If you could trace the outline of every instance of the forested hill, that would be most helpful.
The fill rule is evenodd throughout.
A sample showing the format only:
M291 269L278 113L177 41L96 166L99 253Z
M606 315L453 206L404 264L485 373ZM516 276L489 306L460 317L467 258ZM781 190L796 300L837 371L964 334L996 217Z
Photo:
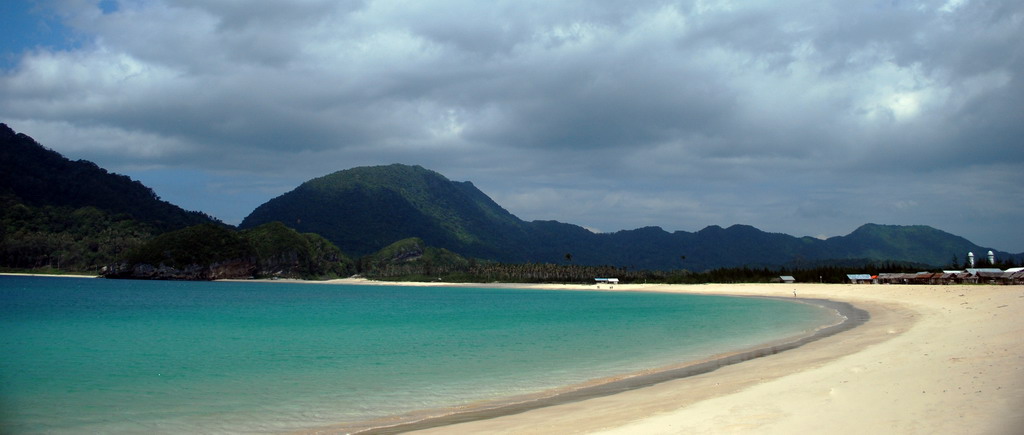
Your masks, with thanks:
M256 271L281 269L280 275L331 275L339 271L322 264L325 258L365 257L404 239L417 238L427 247L442 249L462 257L513 263L548 263L623 267L630 269L702 271L728 267L812 267L824 265L858 266L870 262L897 262L931 266L962 265L967 252L973 252L980 262L989 249L957 236L926 226L865 225L848 235L824 240L764 232L751 226L708 227L696 232L667 232L656 226L599 235L575 225L553 221L523 221L500 206L469 182L456 182L420 166L395 165L348 169L311 180L255 209L240 225L245 230L277 222L286 224L289 243L258 251ZM159 199L151 189L126 176L110 173L89 161L72 161L0 123L0 268L94 271L143 248L159 234L203 224L227 227L202 213L189 211ZM273 225L254 232L248 241L255 251L270 227L284 235L284 229ZM318 258L316 267L281 266L283 258L303 262L305 258ZM996 251L996 259L1023 262L1024 255ZM168 241L193 240L185 236L203 233L193 228ZM319 235L340 248L338 254L314 235Z
M979 255L989 250L962 238L927 226L901 226L866 224L849 235L825 240L764 232L751 226L737 225L726 228L711 226L697 232L669 232L653 227L597 235L579 226L553 221L524 222L505 210L469 182L453 182L436 172L417 166L391 165L344 170L308 181L292 191L264 203L241 223L243 229L279 220L300 231L318 233L339 246L343 251L358 256L367 255L400 240L418 236L427 245L446 249L464 256L507 262L539 262L612 266L656 270L685 269L697 271L723 267L762 266L811 267L821 265L850 265L888 261L940 266L962 261L968 251ZM1024 255L997 252L997 258L1021 261Z
M7 270L66 271L98 273L101 268L120 258L158 234L198 224L217 222L203 213L187 211L159 199L151 189L125 176L110 173L89 161L70 161L56 152L45 148L27 135L17 134L5 124L0 124L0 267Z
M32 207L69 207L73 209L92 207L111 214L123 214L163 231L214 221L214 219L200 212L188 211L162 200L149 188L127 176L111 173L91 162L83 160L71 161L60 154L44 147L25 134L16 133L5 124L0 124L0 195Z
M527 225L497 204L469 182L453 182L437 173L420 166L396 165L354 168L307 181L295 189L260 206L242 221L239 227L245 229L278 220L300 231L320 234L348 253L358 256L370 254L397 241L412 237L421 238L427 245L446 248L464 256L507 261L540 260L525 251L535 245Z

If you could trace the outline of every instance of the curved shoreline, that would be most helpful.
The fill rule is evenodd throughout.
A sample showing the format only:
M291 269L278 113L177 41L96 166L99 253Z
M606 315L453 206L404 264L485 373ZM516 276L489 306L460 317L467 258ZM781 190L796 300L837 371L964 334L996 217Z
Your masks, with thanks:
M418 430L419 434L506 433L527 434L578 433L610 435L702 433L828 433L845 434L876 433L958 433L1012 434L1024 427L1024 348L1019 339L1024 333L1024 285L868 285L799 283L793 284L616 285L614 291L644 291L789 299L798 290L801 297L845 302L870 313L870 321L858 327L801 345L798 349L766 355L704 373L617 393L485 419ZM510 284L463 284L454 286L531 289L594 290L594 285ZM398 285L346 279L308 284ZM298 433L341 433L340 425L324 425ZM403 283L399 285L447 285L431 283Z
M539 434L562 433L617 435L648 434L653 435L739 433L818 433L855 434L867 433L1002 434L1019 433L1024 424L1024 413L1019 406L1024 400L1024 349L1019 339L1024 333L1024 286L960 285L893 285L813 284L779 285L740 284L679 286L653 285L620 289L727 295L790 297L795 289L801 296L847 302L870 313L870 321L856 328L806 344L799 348L719 368L715 371L620 393L505 416L421 430L416 434Z
M837 323L821 327L810 334L788 341L772 341L743 350L714 356L709 359L680 363L683 364L601 383L561 392L548 396L490 407L453 412L445 415L427 417L419 420L368 427L334 426L308 430L302 433L333 433L388 434L425 430L519 414L537 409L548 408L612 395L712 372L724 367L798 348L812 342L850 330L862 325L870 319L870 313L849 303L825 299L748 295L731 295L735 297L747 297L771 299L797 303L806 303L835 311L842 320Z

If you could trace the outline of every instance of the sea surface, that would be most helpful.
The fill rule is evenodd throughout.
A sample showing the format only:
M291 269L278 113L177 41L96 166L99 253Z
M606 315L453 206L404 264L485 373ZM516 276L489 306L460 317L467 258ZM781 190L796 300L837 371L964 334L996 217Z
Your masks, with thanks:
M586 382L697 359L811 331L836 320L833 312L816 306L782 300L635 292L530 290L442 287L361 286L291 283L177 282L0 276L0 433L274 433L413 414L418 415L467 404L496 403Z

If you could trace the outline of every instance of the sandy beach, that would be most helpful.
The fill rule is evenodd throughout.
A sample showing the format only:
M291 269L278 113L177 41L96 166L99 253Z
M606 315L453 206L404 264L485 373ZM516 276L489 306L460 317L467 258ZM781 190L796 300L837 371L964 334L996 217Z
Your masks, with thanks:
M621 393L488 419L422 430L415 433L590 433L613 434L740 433L948 433L1011 434L1024 432L1024 314L1024 286L936 286L767 284L680 286L652 285L617 285L615 291L648 291L792 297L795 290L798 296L848 302L871 313L871 319L860 327L781 353L735 364L707 373ZM515 285L521 288L595 288L574 286Z

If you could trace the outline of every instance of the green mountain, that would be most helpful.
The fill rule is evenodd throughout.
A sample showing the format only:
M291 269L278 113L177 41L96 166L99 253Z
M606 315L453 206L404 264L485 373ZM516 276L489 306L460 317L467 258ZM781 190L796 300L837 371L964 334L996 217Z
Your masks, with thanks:
M633 269L667 270L684 269L699 271L724 267L808 267L833 264L859 264L888 261L943 266L973 251L980 259L988 250L957 236L926 226L894 226L867 224L848 235L824 240L765 232L745 224L728 227L710 226L697 232L666 232L657 226L597 235L579 226L553 221L524 222L504 209L468 182L455 182L419 166L395 165L348 169L309 181L259 207L240 224L243 229L274 221L284 222L300 231L320 234L346 251L359 256L371 254L397 241L416 237L429 246L445 249L465 257L505 262L573 263L583 265L611 265ZM1024 254L995 253L999 259L1024 260Z
M313 278L347 276L354 272L354 264L333 244L317 234L302 234L276 221L240 232L202 213L189 211L159 199L151 189L125 176L111 173L86 160L71 161L22 134L17 134L6 125L0 125L0 267L7 270L62 271L101 273L109 277L163 279L193 279L246 278L254 275L295 278Z
M114 261L157 234L193 225L217 221L202 213L187 211L158 198L151 189L125 176L111 173L86 160L72 161L44 147L27 135L16 133L5 124L0 124L0 268L19 270L49 270L99 273L100 268Z
M818 254L819 257L839 259L865 258L902 260L934 265L948 265L955 261L963 265L968 251L975 254L978 266L982 268L987 253L990 249L979 246L964 238L924 225L907 226L867 224L857 229L849 235L830 238L823 244L824 252ZM1013 260L1019 262L1024 258L1024 254L1012 254L993 250L997 258Z
M39 207L44 206L77 208L92 207L113 215L123 214L137 221L151 225L159 231L171 230L216 220L203 213L185 210L161 199L149 188L127 176L111 173L91 162L83 160L71 161L55 151L47 149L25 134L16 133L5 124L0 123L0 182L0 195L13 196L27 206Z
M508 212L469 182L455 182L419 166L396 165L354 168L313 179L255 209L242 223L240 233L202 213L184 210L158 198L151 189L125 176L111 173L88 161L72 161L0 123L0 268L97 272L104 266L115 264L111 274L134 274L136 265L165 269L153 277L175 278L257 275L292 277L342 276L355 271L380 271L385 267L395 274L420 273L446 264L458 268L467 261L593 266L610 266L627 270L704 270L729 267L808 267L890 261L935 266L963 263L967 252L974 252L980 266L990 249L928 226L865 225L848 235L824 240L764 232L750 226L708 227L696 232L668 232L656 226L598 235L576 225L552 221L525 222ZM389 256L388 252L420 252L415 263ZM1024 255L995 251L997 259L1024 263ZM247 252L229 249L239 239ZM358 264L348 260L341 251L362 259ZM527 269L514 276L530 275Z
M528 256L521 251L530 244L525 240L530 236L526 224L499 206L469 182L452 182L437 173L418 166L391 165L387 166L357 168L338 172L305 182L297 188L260 206L242 221L239 227L244 229L275 221L283 222L300 231L320 234L347 252L357 256L367 255L399 240L418 237L431 246L442 247L469 257L496 258L512 261L525 260Z

